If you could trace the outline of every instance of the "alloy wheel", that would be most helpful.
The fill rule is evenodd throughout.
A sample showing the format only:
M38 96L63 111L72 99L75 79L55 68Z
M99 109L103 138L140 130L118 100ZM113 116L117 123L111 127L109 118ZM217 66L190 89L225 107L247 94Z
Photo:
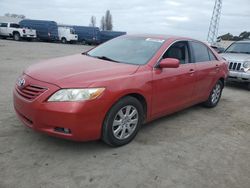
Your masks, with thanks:
M119 110L115 116L112 126L112 130L114 137L120 140L122 140L126 139L132 135L136 129L137 125L138 125L139 115L137 110L134 106L130 105L127 105Z
M220 84L218 82L215 87L214 86L211 98L211 102L214 104L217 103L220 97L222 89Z

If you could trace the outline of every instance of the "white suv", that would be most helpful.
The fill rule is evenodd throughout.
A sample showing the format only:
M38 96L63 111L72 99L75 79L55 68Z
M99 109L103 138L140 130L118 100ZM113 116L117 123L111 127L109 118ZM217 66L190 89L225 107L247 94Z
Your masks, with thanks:
M229 73L228 80L229 81L243 82L247 84L248 89L250 90L250 41L239 41L232 43L225 51L225 52L221 54L223 58L225 58L228 62Z

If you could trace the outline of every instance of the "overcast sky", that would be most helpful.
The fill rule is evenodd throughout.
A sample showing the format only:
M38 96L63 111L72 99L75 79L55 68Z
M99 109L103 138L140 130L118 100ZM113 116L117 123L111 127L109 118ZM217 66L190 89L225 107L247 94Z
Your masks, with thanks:
M33 19L45 19L57 21L59 23L69 24L88 25L90 21L90 18L93 14L97 19L97 26L100 26L100 19L107 9L109 9L113 16L113 20L114 30L126 31L129 33L148 33L167 34L187 36L205 40L207 36L209 24L215 0L212 0L134 0L65 0L0 0L0 15L4 15L6 13L12 13L23 14L27 17ZM250 0L224 0L222 8L222 13L220 25L219 34L223 34L229 32L236 35L245 30L250 31Z

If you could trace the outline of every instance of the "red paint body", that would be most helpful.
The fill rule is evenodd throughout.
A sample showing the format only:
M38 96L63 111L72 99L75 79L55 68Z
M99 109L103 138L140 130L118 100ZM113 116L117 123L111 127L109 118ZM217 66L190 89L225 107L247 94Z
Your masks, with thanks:
M35 130L46 133L50 135L79 141L96 140L101 138L102 126L104 120L107 113L114 103L126 95L135 94L142 96L145 100L147 105L146 121L150 121L159 117L175 112L193 105L207 100L212 88L219 79L225 79L228 72L227 67L224 60L214 53L218 60L211 62L182 64L177 68L154 68L163 53L174 41L181 40L193 40L179 37L149 36L148 37L160 39L167 39L151 60L145 65L132 65L112 62L98 59L79 54L71 56L49 60L32 66L25 70L23 76L26 81L25 85L32 85L44 87L47 90L41 92L35 99L27 99L21 95L18 86L15 86L14 93L14 106L18 116L27 126ZM58 90L62 88L91 88L93 87L106 87L104 93L95 100L78 102L47 102L47 99ZM55 127L71 128L71 134L60 133L54 130Z

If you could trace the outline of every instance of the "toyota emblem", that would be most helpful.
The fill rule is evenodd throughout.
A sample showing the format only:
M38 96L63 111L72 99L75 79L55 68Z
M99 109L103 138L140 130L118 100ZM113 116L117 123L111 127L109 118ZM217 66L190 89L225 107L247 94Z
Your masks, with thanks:
M17 83L17 84L19 87L23 87L25 84L25 79L23 78L18 78Z

